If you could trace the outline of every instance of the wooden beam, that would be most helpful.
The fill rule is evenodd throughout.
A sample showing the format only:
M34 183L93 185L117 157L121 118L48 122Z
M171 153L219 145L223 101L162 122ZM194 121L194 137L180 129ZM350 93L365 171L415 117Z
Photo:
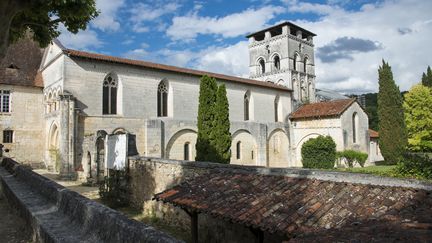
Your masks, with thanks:
M183 210L190 216L191 222L191 235L192 243L198 243L198 213L193 211L194 212L187 211L189 210L185 209Z

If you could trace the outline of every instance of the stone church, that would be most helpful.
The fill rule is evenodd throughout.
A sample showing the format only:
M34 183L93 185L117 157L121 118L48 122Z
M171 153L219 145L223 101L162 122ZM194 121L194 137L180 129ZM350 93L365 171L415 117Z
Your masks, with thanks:
M81 178L101 178L105 170L104 160L107 134L129 134L129 154L183 160L194 160L197 134L197 114L200 77L207 75L216 78L218 82L226 84L232 133L231 163L236 164L275 167L302 167L300 148L304 142L319 135L331 135L337 143L337 150L354 149L369 153L371 144L368 129L368 116L354 99L344 99L316 102L316 90L315 63L313 39L315 34L288 21L248 35L250 78L243 78L154 63L68 49L56 40L42 52L30 41L22 41L11 47L1 67L0 86L1 129L3 133L3 145L9 149L9 156L23 162L40 162L65 176L77 176ZM373 162L375 157L369 155L369 162Z

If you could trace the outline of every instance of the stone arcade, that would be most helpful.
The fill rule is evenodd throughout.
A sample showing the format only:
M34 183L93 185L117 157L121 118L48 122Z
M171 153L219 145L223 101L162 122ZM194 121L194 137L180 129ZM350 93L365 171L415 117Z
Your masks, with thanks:
M313 38L315 34L289 22L285 22L249 35L250 75L248 79L207 72L68 49L57 40L45 49L36 79L38 84L43 82L43 91L31 80L31 90L22 90L18 84L12 86L3 79L0 85L2 91L10 91L9 110L2 110L1 124L5 140L5 131L14 131L13 140L8 146L13 146L12 151L18 161L44 161L45 165L60 172L63 176L77 176L82 179L98 179L104 172L105 138L107 134L133 134L136 149L139 155L184 160L195 160L196 122L198 105L199 81L203 75L210 75L226 85L230 112L232 143L231 164L268 166L273 167L297 167L302 166L300 152L302 144L308 139L320 135L330 135L335 139L338 150L354 149L366 152L370 151L368 129L368 117L361 107L352 99L315 103L315 67ZM20 136L25 119L17 119L12 123L6 121L26 111L35 119L36 129L33 142ZM30 143L36 150L31 159L13 151L27 148ZM38 95L25 101L14 97L31 96L35 91ZM2 103L6 101L2 92ZM17 107L26 106L25 111ZM6 62L1 67L11 64Z

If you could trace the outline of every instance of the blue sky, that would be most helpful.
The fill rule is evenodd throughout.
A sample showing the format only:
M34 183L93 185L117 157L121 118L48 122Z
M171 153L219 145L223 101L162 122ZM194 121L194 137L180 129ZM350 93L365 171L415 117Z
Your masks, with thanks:
M395 78L402 90L406 90L419 81L427 66L432 64L432 50L429 46L432 38L432 17L430 13L432 1L412 0L371 1L361 0L357 1L341 0L313 1L289 0L268 1L264 0L210 1L167 1L97 0L97 6L101 13L99 17L92 21L86 30L73 35L64 30L59 39L66 47L111 55L144 60L244 77L248 76L248 67L247 34L286 20L291 21L317 34L314 40L315 46L317 87L336 90L346 93L377 92L377 69L384 57L392 66Z

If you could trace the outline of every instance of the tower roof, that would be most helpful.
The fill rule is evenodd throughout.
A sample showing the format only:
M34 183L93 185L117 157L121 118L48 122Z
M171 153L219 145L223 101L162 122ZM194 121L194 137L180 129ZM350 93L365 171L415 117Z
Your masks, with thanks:
M299 30L306 34L307 35L311 36L315 36L317 35L303 28L288 21L285 21L281 23L267 28L250 34L246 36L248 38L256 35L265 33L267 31L285 26L289 26L294 29Z

